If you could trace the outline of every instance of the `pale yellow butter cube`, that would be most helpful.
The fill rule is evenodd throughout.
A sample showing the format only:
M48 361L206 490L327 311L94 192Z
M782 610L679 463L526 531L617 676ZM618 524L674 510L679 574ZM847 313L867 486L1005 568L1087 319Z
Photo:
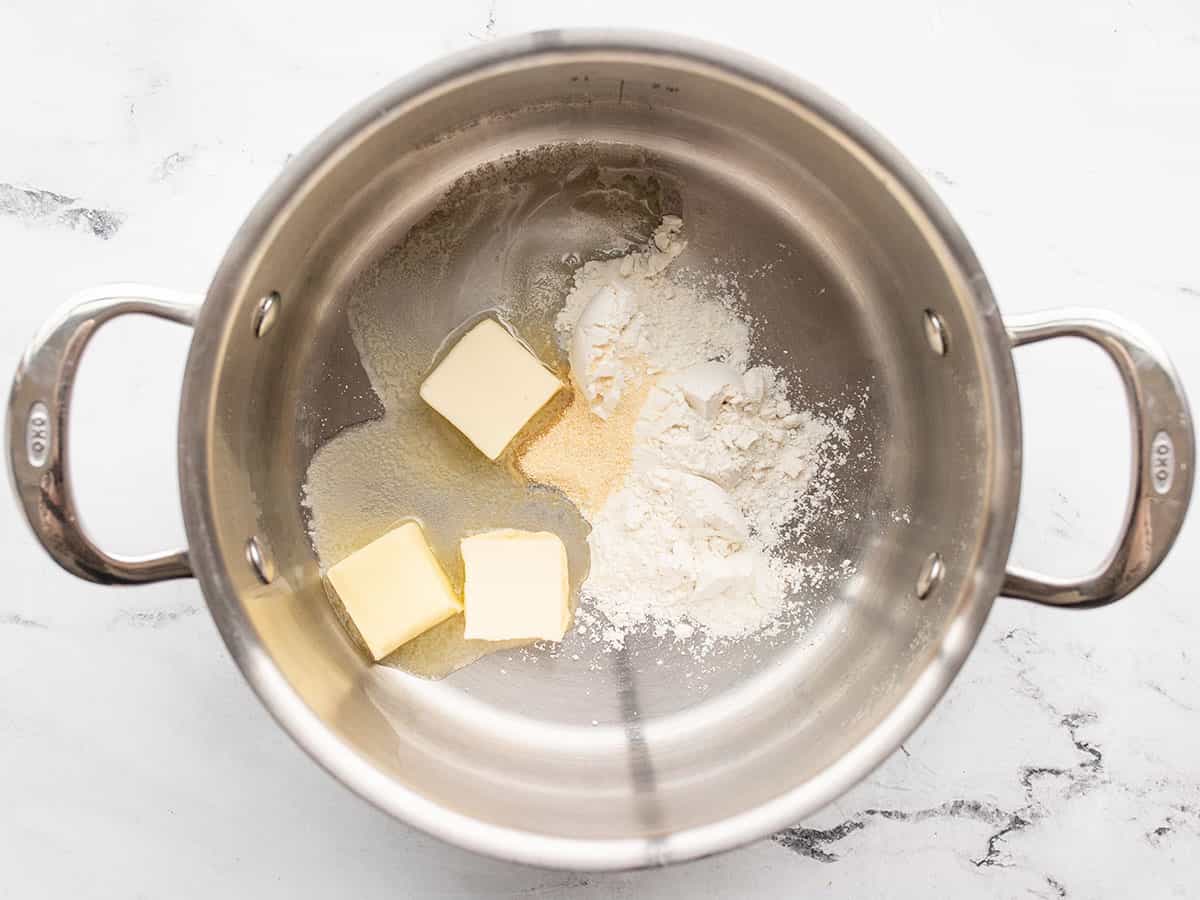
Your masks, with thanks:
M537 639L560 641L570 623L568 564L565 547L557 535L547 532L533 532L505 529L465 538L460 543L465 569L465 638L486 640Z
M423 382L419 391L421 398L457 428L490 459L495 460L523 427L563 386L560 380L539 362L530 351L497 321L489 318L481 321L463 336Z
M462 611L462 605L417 523L407 522L368 544L330 568L327 573L328 580L376 660L381 659L403 644L446 619Z

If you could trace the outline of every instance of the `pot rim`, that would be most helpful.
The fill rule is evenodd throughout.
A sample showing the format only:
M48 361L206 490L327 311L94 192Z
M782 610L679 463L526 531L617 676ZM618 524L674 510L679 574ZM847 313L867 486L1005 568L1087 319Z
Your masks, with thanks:
M247 681L280 726L318 763L357 794L397 818L453 844L500 859L548 867L584 870L626 869L698 858L759 839L816 812L870 773L912 733L945 692L973 646L998 593L1015 528L1021 469L1020 409L1009 339L983 270L961 230L916 169L864 122L818 89L776 67L710 43L660 32L588 29L534 32L501 40L436 61L388 85L339 118L287 166L250 213L219 266L199 314L185 372L179 422L179 470L183 511L192 564L222 638ZM386 118L387 113L453 81L549 54L583 55L592 52L651 56L754 85L822 119L930 226L926 237L938 247L962 291L973 296L975 316L967 315L983 373L983 400L990 432L989 503L974 556L976 566L940 643L930 649L928 663L904 697L853 749L808 781L763 804L723 820L653 838L579 839L532 833L485 823L445 808L394 782L328 729L285 679L246 617L226 561L219 553L211 468L216 374L232 328L231 313L278 226L316 180L340 160L345 145Z

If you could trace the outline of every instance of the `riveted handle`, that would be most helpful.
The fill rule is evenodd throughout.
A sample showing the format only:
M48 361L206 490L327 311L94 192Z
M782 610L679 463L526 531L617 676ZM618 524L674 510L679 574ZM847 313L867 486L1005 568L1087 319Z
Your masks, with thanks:
M118 284L94 289L77 296L69 307L48 323L32 342L17 369L11 389L8 408L9 465L14 488L35 535L57 563L80 578L104 584L136 584L191 576L192 571L184 549L145 557L120 557L108 554L92 542L83 529L76 508L67 465L68 420L77 366L90 339L104 323L125 314L145 314L192 326L200 297L146 286Z
M1160 345L1133 325L1104 312L1084 309L1064 309L1006 318L1006 323L1013 348L1061 336L1083 338L1101 347L1115 363L1125 388L1132 424L1132 468L1130 497L1119 542L1097 571L1078 579L1058 579L1017 570L1008 571L1001 594L1056 605L1101 605L1121 598L1142 583L1164 559L1182 526L1191 495L1195 455L1195 438L1186 396L1174 369Z

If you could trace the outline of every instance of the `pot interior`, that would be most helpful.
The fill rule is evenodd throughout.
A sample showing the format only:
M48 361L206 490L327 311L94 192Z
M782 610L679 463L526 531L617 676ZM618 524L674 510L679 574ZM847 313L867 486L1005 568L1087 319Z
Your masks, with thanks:
M557 839L659 841L714 825L792 794L791 813L802 814L893 748L924 709L911 710L898 726L883 726L932 666L945 674L922 704L932 703L972 641L999 582L995 554L1006 552L1013 509L993 495L999 471L1015 471L1012 424L997 421L990 298L962 272L920 206L861 143L806 105L760 83L680 55L601 49L534 53L466 68L439 84L397 86L349 117L298 161L265 203L273 218L252 218L216 283L202 324L223 329L211 398L208 486L219 552L237 597L221 624L257 646L347 751L379 775L368 792L388 809L439 831L412 797L475 822ZM324 593L302 489L311 457L345 429L382 420L388 401L362 361L362 316L391 334L436 341L468 317L511 297L541 296L551 309L569 290L570 258L645 239L664 212L683 215L688 247L678 263L701 277L737 271L749 311L764 323L758 346L796 380L802 407L853 411L848 457L835 476L840 511L810 524L802 553L837 573L792 599L798 612L780 635L719 646L702 659L646 633L617 653L581 642L553 655L501 651L436 682L370 664L346 635ZM265 543L279 573L269 586L257 583L242 550L252 534ZM352 524L366 541L406 514L377 505ZM272 290L281 296L278 319L263 339L253 335L254 308ZM918 577L931 552L941 555L945 575L924 600L917 597ZM936 310L949 338L945 356L930 349L925 310ZM367 492L390 468L360 456L359 489ZM855 770L832 780L826 769L856 753ZM464 838L464 843L527 859L516 844L507 850ZM415 385L416 368L393 383ZM726 844L756 835L730 832Z

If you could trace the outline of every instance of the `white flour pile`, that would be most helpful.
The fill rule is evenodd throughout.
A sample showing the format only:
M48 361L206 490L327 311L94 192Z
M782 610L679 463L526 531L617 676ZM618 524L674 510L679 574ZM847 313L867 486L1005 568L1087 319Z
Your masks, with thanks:
M672 280L667 269L685 247L680 218L667 216L646 247L615 259L589 262L575 273L573 288L555 322L579 394L597 417L621 420L620 399L636 396L640 379L651 377L655 383L633 423L632 452L619 487L589 514L591 567L577 621L580 632L617 647L632 629L649 624L657 634L687 640L699 632L704 640L747 636L779 618L788 595L808 577L803 561L783 551L793 542L815 476L824 473L847 439L843 429L791 406L788 381L771 366L751 366L751 329L731 304Z

